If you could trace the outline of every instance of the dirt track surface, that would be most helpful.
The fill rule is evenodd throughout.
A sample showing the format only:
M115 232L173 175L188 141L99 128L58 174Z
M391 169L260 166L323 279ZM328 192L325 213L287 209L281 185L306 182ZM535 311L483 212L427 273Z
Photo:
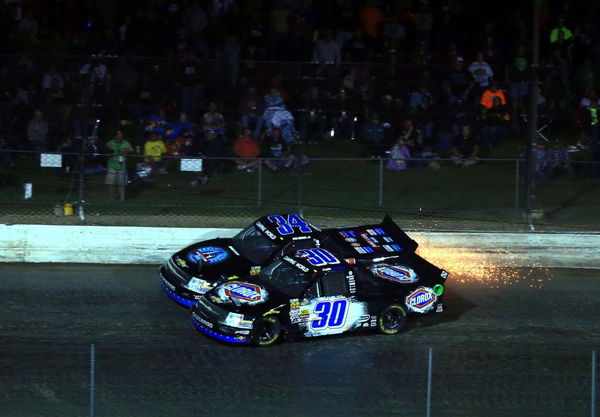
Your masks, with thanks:
M489 284L450 277L444 297L449 310L442 315L424 317L399 336L384 336L375 334L332 337L278 345L270 348L233 347L213 341L193 329L186 309L175 304L160 292L156 267L99 265L20 265L0 264L0 417L90 416L90 346L95 345L94 417L303 416L426 416L428 347L433 349L433 368L431 416L555 416L582 417L590 415L591 353L594 348L600 353L600 271L580 270L522 271L522 281L492 289Z

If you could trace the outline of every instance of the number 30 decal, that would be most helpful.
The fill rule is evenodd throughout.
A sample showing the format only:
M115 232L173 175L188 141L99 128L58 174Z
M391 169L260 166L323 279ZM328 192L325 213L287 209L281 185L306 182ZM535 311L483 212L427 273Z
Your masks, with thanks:
M298 228L300 232L305 233L309 233L312 231L308 224L304 221L297 215L293 214L289 214L286 221L281 215L273 215L268 217L268 220L272 222L275 221L277 224L277 232L282 235L288 235L294 233L294 228Z
M336 257L326 250L321 248L315 248L311 249L303 249L296 251L301 256L306 257L309 263L315 266L329 265L334 264L339 264L340 262Z
M328 328L329 329L339 328L343 326L345 322L348 310L348 299L338 299L336 300L319 302L314 308L314 313L317 313L318 318L312 321L311 325L312 329L319 330Z

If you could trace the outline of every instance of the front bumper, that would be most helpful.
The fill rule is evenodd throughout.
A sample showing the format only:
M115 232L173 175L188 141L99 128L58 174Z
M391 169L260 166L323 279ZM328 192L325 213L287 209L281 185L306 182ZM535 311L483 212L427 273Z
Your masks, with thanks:
M167 268L166 265L162 265L159 269L159 274L161 278L161 288L165 294L178 303L187 307L191 306L197 303L202 294L196 293L184 287L183 280L178 276Z
M224 308L209 301L204 297L197 304L192 307L191 315L193 325L196 329L209 336L222 341L230 343L252 343L253 340L252 321L244 320L242 315L231 312ZM242 327L241 321L246 323L246 327Z
M213 327L220 327L214 323L208 322L197 316L196 313L192 313L192 322L195 328L206 335L225 342L238 344L243 343L248 343L248 336L242 335L230 335L221 333L208 327L212 324Z

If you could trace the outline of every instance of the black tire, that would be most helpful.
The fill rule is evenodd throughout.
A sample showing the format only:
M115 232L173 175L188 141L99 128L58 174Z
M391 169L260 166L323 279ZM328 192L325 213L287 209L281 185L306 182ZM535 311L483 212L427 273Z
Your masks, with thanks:
M256 336L256 344L259 346L268 346L273 344L278 341L281 337L282 333L282 327L280 321L277 317L272 315L261 318L256 326L255 334Z
M403 330L406 324L407 318L406 312L402 306L398 304L391 304L383 309L378 318L378 327L380 332L387 335L393 335L398 333Z

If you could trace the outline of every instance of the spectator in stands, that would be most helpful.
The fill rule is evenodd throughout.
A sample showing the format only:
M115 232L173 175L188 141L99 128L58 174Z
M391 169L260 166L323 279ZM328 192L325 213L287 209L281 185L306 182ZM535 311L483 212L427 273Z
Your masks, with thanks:
M558 141L555 141L546 153L546 159L544 169L544 173L548 179L554 179L559 176L567 174L569 175L573 173L573 169L571 165L570 157L568 153L567 148Z
M580 109L579 122L583 128L582 134L584 135L583 142L589 147L593 147L594 144L600 142L600 100L594 91L589 98L584 98L580 104Z
M261 162L257 158L260 154L260 145L257 139L256 139L251 136L252 131L248 128L243 128L240 137L235 141L233 149L234 153L238 157L235 161L238 170L246 170L246 172L252 172L255 166Z
M183 135L185 133L195 134L197 128L195 123L189 119L188 114L184 112L180 112L179 118L176 122L172 123L173 128L178 132Z
M593 50L596 46L598 35L598 28L594 22L593 17L586 17L586 21L579 23L575 31L572 48L573 64L577 65L581 65L585 58L590 58Z
M570 63L572 63L572 58L571 49L572 43L570 39L568 40L565 39L565 33L562 31L558 31L558 38L556 42L552 43L552 49L557 49L561 51L561 55Z
M256 105L251 105L245 109L241 116L239 124L241 128L247 128L251 130L251 132L255 132L259 123L261 116L259 113Z
M397 119L397 115L403 111L401 100L394 97L390 93L386 93L376 100L372 100L369 104L369 112L377 113L380 117L381 121L388 130L386 134L389 143L392 143L395 138L394 136L390 137L390 133L395 131Z
M90 65L89 78L89 89L91 103L99 104L105 104L108 99L111 92L112 75L109 71L107 63L104 59L100 59L100 60L91 66Z
M253 110L261 113L261 106L263 99L257 92L255 85L249 85L241 95L239 98L238 106L238 110L241 115L245 115L248 111Z
M56 71L55 65L51 65L47 73L44 74L42 81L42 89L45 90L50 89L53 85L62 90L65 86L64 79L60 73Z
M426 85L422 84L415 90L410 93L408 105L409 112L415 113L417 107L421 105L422 101L425 96L428 96L430 103L432 100L431 93Z
M412 119L406 119L402 122L402 126L398 138L403 140L408 148L411 156L414 159L408 164L415 167L423 167L425 166L434 169L440 168L439 157L433 150L431 141L426 141L423 136L422 130L415 126Z
M561 35L564 40L570 40L573 38L573 34L565 25L565 18L560 16L557 22L557 26L552 29L550 33L550 43L553 44L559 41Z
M22 16L16 17L15 15L15 20L18 20L17 29L17 39L24 49L30 49L37 44L39 44L38 34L39 32L39 22L34 16L31 10L25 9ZM17 19L20 17L20 20Z
M335 75L335 71L340 64L341 60L340 44L333 38L333 32L329 30L324 31L323 37L316 42L313 49L312 60L319 65L315 73L315 76L325 76L330 78Z
M422 142L421 134L420 130L416 127L411 119L405 119L402 123L398 138L403 140L407 147L412 151L411 154L416 151L418 151L418 145L420 141Z
M157 113L160 101L160 95L157 84L153 83L151 78L146 76L141 81L140 85L134 90L133 95L134 99L132 105L132 111L135 121L141 123L145 121L150 116Z
M403 136L400 136L397 141L394 145L389 152L388 160L386 165L386 169L394 171L400 171L404 170L408 168L408 162L410 158L410 151L407 145Z
M109 190L110 196L114 199L125 200L125 187L127 184L127 174L126 155L132 152L133 149L129 141L125 140L122 131L117 131L114 138L107 142L106 147L112 154L107 161L107 170L105 180L105 184L109 186Z
M269 94L264 97L265 105L265 109L262 116L259 120L253 136L255 137L259 137L264 126L269 134L272 128L280 128L282 139L288 143L294 142L296 138L296 132L294 124L294 116L287 109L283 99L278 90L272 89Z
M493 102L492 107L488 108L483 107L483 124L481 133L483 142L488 149L492 149L496 148L498 144L504 136L506 136L509 130L509 125L510 117L506 107L501 102L500 96L494 96L492 102Z
M167 172L162 156L167 153L167 148L165 144L161 133L155 131L149 133L149 136L144 145L143 153L145 157L143 160L151 166L151 175L163 174L167 174Z
M476 60L469 65L468 71L471 73L473 86L473 96L478 103L483 93L494 79L494 73L491 67L484 59L484 52L478 52L477 55Z
M176 79L179 86L180 96L180 106L183 111L189 114L195 114L198 108L199 103L201 99L201 91L202 87L201 78L201 63L193 49L189 49L184 52L184 57L179 66L179 77Z
M535 161L536 167L535 171L536 175L536 180L542 181L546 179L545 168L546 170L547 156L547 150L545 146L541 143L537 143L535 150Z
M461 128L461 133L454 138L452 145L452 153L451 158L455 164L463 166L469 166L475 164L478 158L478 145L476 139L471 132L471 129L469 125L463 125Z
M344 62L355 62L357 63L366 62L369 60L372 53L371 52L370 46L367 41L364 34L360 29L356 29L352 38L347 41L342 52Z
M288 146L282 138L281 131L280 129L275 127L270 132L265 132L264 140L267 144L269 150L268 153L268 159L265 160L265 164L273 171L279 171L290 168L294 163L294 159L289 150Z
M350 138L354 139L356 134L355 130L358 120L358 114L357 103L351 95L347 93L346 89L342 88L333 97L329 104L328 111L331 115L333 129L335 137L339 137L348 139Z
M271 42L269 46L269 54L271 59L276 60L281 60L285 55L285 49L289 31L289 20L291 11L288 5L283 1L276 1L269 12L270 35Z
M310 143L324 141L325 127L327 120L325 109L328 103L328 97L322 92L318 86L312 86L307 93L301 97L301 102L299 111L300 115L300 135L303 141Z
M464 59L458 55L453 62L452 67L446 78L450 86L452 93L455 98L460 98L467 99L473 86L472 77L468 70L464 66Z
M481 47L481 49L484 54L484 60L491 65L498 65L503 63L504 59L504 50L498 46L498 42L496 40L491 34L487 34Z
M526 52L525 46L523 44L519 44L514 55L511 58L511 60L505 71L506 78L509 88L509 96L511 103L511 107L513 116L526 113L526 98L528 95L529 83L530 79L529 62Z
M599 78L600 78L597 70L593 64L591 58L585 58L582 65L578 68L576 73L574 79L578 92L581 93L594 89L596 85L598 85Z
M223 54L225 73L227 77L229 86L234 87L237 85L239 72L240 72L240 62L241 46L236 37L232 35L227 35L223 45Z
M342 50L346 44L345 43L353 37L356 26L356 12L354 9L354 5L352 0L337 0L337 8L338 12L335 16L336 19L335 26L337 30L335 38Z
M208 18L205 10L198 1L192 1L191 3L186 5L184 9L182 24L183 28L189 33L195 35L203 33L206 29L208 25Z
M74 140L71 136L66 136L58 147L56 152L62 154L62 172L68 174L74 171L76 166L77 158L76 151L77 151Z
M563 55L560 48L552 49L550 56L541 65L545 74L545 90L549 107L552 111L567 110L567 100L569 97L571 89L569 80L570 76L569 64Z
M374 112L370 117L369 121L364 124L361 131L361 139L365 144L370 153L371 158L378 158L382 156L386 145L385 140L385 128L382 123L378 114Z
M507 104L505 96L503 91L497 87L499 86L495 81L490 84L489 88L484 91L480 100L480 104L484 109L490 109L493 105L494 98L499 98L501 105L505 106Z
M36 152L40 153L45 151L47 147L48 124L45 119L43 113L39 110L35 110L33 114L33 118L28 122L27 127L27 136L31 149Z
M418 127L422 131L423 139L426 143L431 143L433 139L437 122L440 118L436 109L432 102L431 96L427 94L423 96L420 103L413 109L414 116L414 120Z
M131 64L130 60L126 57L120 57L118 60L118 65L114 69L112 79L112 87L115 98L115 100L118 104L129 103L132 96L135 92L138 81L138 74Z
M223 159L221 159L224 155L225 144L223 135L217 133L217 131L211 128L207 127L203 129L203 135L200 141L200 153L207 158L203 160L204 167L204 171L207 177L218 177L223 175L225 171L225 164Z
M218 135L224 136L225 132L225 128L226 124L224 115L218 111L218 107L216 102L211 101L208 106L207 111L203 114L202 119L202 127L205 129L211 129Z
M376 0L371 0L365 3L367 4L359 11L359 16L362 27L362 30L365 35L373 41L379 39L382 24L384 20L383 12L380 5L380 2Z

